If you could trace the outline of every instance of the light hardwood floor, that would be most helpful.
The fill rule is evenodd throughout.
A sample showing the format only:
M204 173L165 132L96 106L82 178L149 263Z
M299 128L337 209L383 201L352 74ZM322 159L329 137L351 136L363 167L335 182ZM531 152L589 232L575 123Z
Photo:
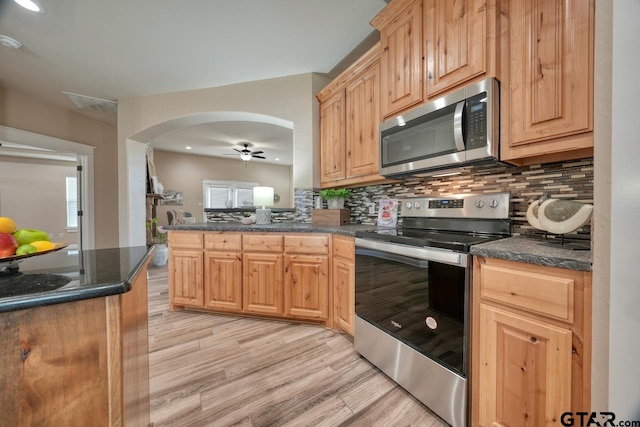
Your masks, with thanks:
M167 267L149 267L149 333L150 355L151 419L154 427L169 426L421 426L447 426L444 422L355 352L351 340L345 335L319 326L183 311L169 312Z

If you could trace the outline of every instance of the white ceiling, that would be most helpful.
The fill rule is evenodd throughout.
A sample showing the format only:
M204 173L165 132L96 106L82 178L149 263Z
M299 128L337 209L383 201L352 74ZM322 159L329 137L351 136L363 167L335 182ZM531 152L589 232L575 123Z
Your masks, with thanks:
M115 100L161 93L219 86L311 72L329 73L362 42L370 39L374 28L368 23L386 4L384 0L173 0L36 0L46 11L42 14L30 12L10 0L0 0L0 33L18 40L24 46L16 51L0 45L0 85L40 99L46 103L69 109L76 108L60 91L110 100ZM188 140L195 154L222 155L242 141L253 142L255 149L262 149L270 162L277 156L287 165L286 154L291 152L292 132L278 126L256 123L218 122L185 129L184 133L172 132L158 139L156 149L177 150ZM115 123L115 117L102 113L81 112L94 118Z

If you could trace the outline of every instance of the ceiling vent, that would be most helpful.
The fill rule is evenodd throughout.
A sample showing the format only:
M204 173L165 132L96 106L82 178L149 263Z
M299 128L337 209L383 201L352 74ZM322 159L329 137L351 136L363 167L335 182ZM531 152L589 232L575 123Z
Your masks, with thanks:
M88 96L71 93L62 91L62 92L77 108L82 110L96 112L110 114L117 114L117 102Z

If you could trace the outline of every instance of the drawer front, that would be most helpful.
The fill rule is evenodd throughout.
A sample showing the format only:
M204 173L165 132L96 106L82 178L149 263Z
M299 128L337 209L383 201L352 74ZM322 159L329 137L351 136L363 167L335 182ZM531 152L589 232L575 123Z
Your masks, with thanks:
M301 234L299 235L294 235L284 236L284 249L285 253L317 254L328 254L329 250L329 236L323 235L309 235Z
M242 248L242 234L226 233L205 233L204 238L204 244L206 250L213 250L240 251Z
M203 249L203 233L194 232L186 231L169 231L169 238L168 236L169 243L172 248L180 248L199 249Z
M333 257L339 257L346 260L353 261L355 260L355 240L353 237L343 236L333 236Z
M575 284L573 279L548 274L517 270L491 265L482 265L481 298L498 302L517 308L567 322L572 323L574 311L574 288Z
M283 252L283 235L265 234L257 234L251 233L242 235L242 241L244 252Z

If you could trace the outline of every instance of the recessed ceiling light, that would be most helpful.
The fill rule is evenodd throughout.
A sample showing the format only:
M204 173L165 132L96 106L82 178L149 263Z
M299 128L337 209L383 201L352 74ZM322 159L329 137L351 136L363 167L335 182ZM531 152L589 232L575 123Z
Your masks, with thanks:
M187 150L191 150L193 148L190 146L185 146L186 151Z
M277 161L281 160L279 158L275 158L276 162Z
M19 49L22 45L21 43L14 39L10 37L4 35L0 35L0 44L3 46L14 49Z
M44 13L44 8L43 8L33 1L31 0L14 0L15 2L24 8L31 11L40 13Z

